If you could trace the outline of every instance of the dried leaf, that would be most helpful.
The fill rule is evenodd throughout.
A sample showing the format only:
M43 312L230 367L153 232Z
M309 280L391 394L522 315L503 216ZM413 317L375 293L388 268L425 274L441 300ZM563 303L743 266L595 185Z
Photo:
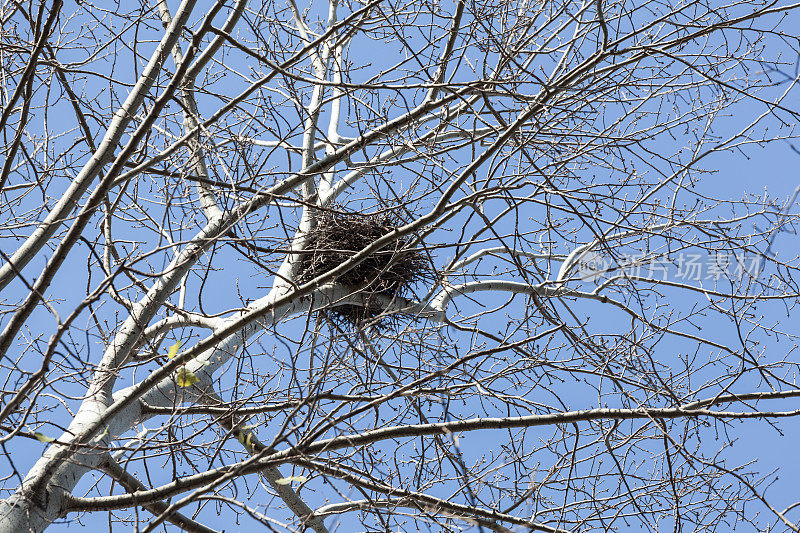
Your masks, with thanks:
M182 343L179 339L177 342L170 347L167 356L168 359L173 359L177 354L181 346Z
M34 437L38 440L43 443L49 443L55 441L56 439L52 437L47 436L39 432L34 432Z
M185 367L182 367L176 372L175 377L177 385L182 388L189 387L198 382L199 382L199 378L193 373Z
M293 482L302 483L309 479L305 476L287 476L289 477L280 478L274 481L277 485L287 485Z

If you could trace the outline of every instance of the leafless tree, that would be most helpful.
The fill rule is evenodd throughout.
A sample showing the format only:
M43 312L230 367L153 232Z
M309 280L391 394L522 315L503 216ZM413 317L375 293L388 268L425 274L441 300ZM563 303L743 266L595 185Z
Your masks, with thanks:
M797 132L800 4L780 1L425 1L349 0L82 2L5 0L2 4L2 129L0 313L2 532L41 531L54 523L107 519L108 528L303 531L605 531L641 527L650 531L799 530L797 497L769 486L779 476L761 447L730 448L738 439L756 434L770 440L798 422L798 334L797 175L786 172L782 193L764 192L765 175L736 176L736 165L769 149L790 159Z

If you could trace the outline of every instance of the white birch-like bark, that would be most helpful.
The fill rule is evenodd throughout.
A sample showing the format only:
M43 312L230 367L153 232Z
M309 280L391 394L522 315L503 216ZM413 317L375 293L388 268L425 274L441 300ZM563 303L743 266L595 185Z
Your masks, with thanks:
M97 149L46 217L20 247L11 255L10 261L0 266L0 292L15 278L17 272L21 272L53 235L67 220L78 204L79 200L102 170L104 166L113 160L115 151L126 129L155 82L164 62L177 42L183 28L192 13L196 0L183 0L177 11L174 21L168 28L138 80L123 104L115 113Z
M596 82L626 78L638 61L683 61L680 47L707 37L711 26L686 25L658 42L616 39L610 34L618 9L601 1L551 7L558 31L538 42L537 18L545 14L544 6L532 19L499 31L495 71L486 62L477 81L465 81L460 65L476 59L463 50L464 26L478 25L469 2L455 2L454 13L432 25L429 45L435 50L415 75L414 96L405 107L392 107L355 137L343 137L354 120L347 107L371 90L391 92L404 81L401 77L358 85L348 64L347 47L361 19L376 8L367 30L378 28L386 13L378 0L352 8L351 16L337 13L338 0L329 0L326 21L312 26L294 0L289 0L289 40L302 49L295 53L283 49L280 65L233 31L245 12L246 0L237 0L221 30L207 28L215 36L190 67L177 41L195 2L184 0L173 19L164 0L156 2L167 31L124 104L116 113L101 143L64 196L0 271L1 291L50 240L75 209L110 159L170 53L179 69L188 68L179 86L162 98L176 97L184 107L181 131L161 145L153 144L148 160L115 179L114 185L126 184L187 146L190 153L185 165L197 178L191 198L205 219L196 234L192 221L180 228L181 238L173 241L166 224L156 223L155 232L173 251L164 271L128 277L145 294L137 301L111 287L109 297L125 310L87 384L90 386L67 430L38 459L14 494L0 502L0 533L39 532L69 512L143 507L155 515L146 532L169 520L192 526L190 518L176 513L184 506L213 494L216 488L242 474L260 473L304 526L325 533L324 518L353 511L393 510L397 506L425 513L426 516L467 522L506 532L502 522L536 530L564 533L570 526L563 522L583 489L574 485L573 470L552 469L566 485L559 518L547 524L513 510L519 503L502 512L500 498L526 499L531 494L514 487L513 495L501 495L495 504L472 507L410 488L401 480L408 473L398 469L395 486L328 454L334 450L373 451L367 447L430 435L438 440L443 457L453 457L441 443L444 434L459 448L454 432L595 424L597 443L604 440L615 462L614 448L609 442L621 419L659 426L666 419L742 420L759 417L798 417L800 411L715 411L712 407L740 401L795 398L800 394L785 376L780 381L747 350L749 338L742 340L742 352L695 332L682 331L671 315L651 316L650 309L626 296L625 287L636 284L649 290L676 290L735 306L752 295L628 274L617 264L604 281L585 291L579 284L581 260L591 253L613 253L612 247L685 228L700 228L713 234L704 245L717 244L714 229L749 224L755 215L774 215L765 204L745 215L720 219L659 217L659 205L653 205L673 187L672 212L681 186L680 182L704 156L739 145L735 141L748 136L748 128L701 150L699 146L678 170L668 172L630 201L630 210L614 214L619 218L586 212L574 201L592 196L586 181L563 179L560 173L612 128L575 136L580 141L555 151L564 161L548 162L552 176L538 166L544 156L531 156L537 145L566 134L559 129L547 130L548 122L584 97L592 110L604 109L604 97L616 87L597 89L598 94L586 88ZM364 332L345 339L354 353L362 348L370 364L392 378L376 394L371 388L351 405L343 404L295 432L297 445L269 447L270 431L282 437L282 429L261 427L261 441L254 437L244 446L251 457L243 461L177 479L152 489L127 476L107 453L112 442L136 437L130 435L153 418L176 409L225 406L216 387L220 372L258 333L280 335L279 326L292 317L317 313L337 305L365 305L365 295L336 283L338 277L397 241L421 240L465 212L485 226L471 237L462 233L459 243L436 243L454 252L438 268L419 301L382 295L372 297L386 313L400 313L426 319L433 326L452 326L480 340L437 361L435 370L413 368L402 376L393 369L403 369L404 360L393 368ZM584 355L582 349L607 359L597 370L597 379L635 386L640 366L625 367L624 375L615 374L619 358L647 356L645 334L684 339L735 357L735 363L757 369L773 391L733 394L737 374L713 396L698 400L692 391L664 387L669 407L636 406L664 392L649 383L619 396L635 406L563 409L548 407L532 394L515 395L531 375L544 382L550 376L537 374L539 365L564 365L568 373L585 369L570 365ZM408 192L403 201L418 204L410 221L371 243L325 275L304 283L297 282L300 253L306 249L305 235L312 229L318 212L355 190L356 201L363 199L359 181L371 170L392 164L391 171L406 172L414 156L427 159L442 175L429 176L421 171L421 186ZM281 249L270 259L269 272L274 279L266 294L239 312L208 316L185 310L187 276L202 256L231 234L231 229L274 214L259 211L285 209L292 221L282 221ZM221 150L235 142L273 148L290 159L291 170L277 169L275 181L252 182L248 197L240 195L233 180L217 190L200 139ZM532 413L473 416L430 423L418 404L412 405L421 422L378 423L378 406L402 398L434 397L449 386L433 384L434 377L457 383L446 394L475 390L471 397ZM263 87L287 96L300 118L286 139L260 140L226 131L230 138L211 139L210 127L236 115L254 100L247 100ZM223 105L209 116L197 110L195 80L222 45L249 53L271 72L245 81L249 85L237 95L224 95ZM289 484L280 483L282 467L303 467L381 497L319 505L315 512ZM170 330L205 329L209 334L129 387L118 389L118 376L142 351L161 344ZM519 329L504 339L476 323L492 311L461 315L458 299L480 305L490 292L496 300L526 299L522 317L506 316ZM573 314L572 302L590 302L631 321L630 331L618 335L620 346L610 346L602 336L584 332L586 324ZM125 478L134 495L80 497L71 493L88 472L104 469L119 479ZM525 204L544 207L557 223L547 230L508 229L502 215L513 213L526 217ZM106 243L102 259L104 274L113 280L114 261L121 264L112 229L116 206L108 202L102 229ZM572 351L566 359L547 361L541 359L534 341L549 343L559 333ZM518 363L504 354L490 365L467 368L465 363L495 351L529 350ZM33 377L0 410L0 422L12 416L26 392L39 389ZM685 450L665 428L659 437L665 464ZM798 530L789 513L769 505L749 480L737 477L789 529ZM235 436L239 424L244 424L246 413L232 411L213 421ZM718 30L749 23L755 16L749 12L716 25ZM178 387L175 373L183 368L199 379L190 387ZM760 296L758 301L789 300L799 297L788 289ZM371 417L375 408L375 427L350 426L348 416ZM531 70L530 94L516 84L515 73ZM483 386L507 374L514 384L489 391ZM485 213L483 203L498 199L509 204ZM451 167L439 162L454 153L464 159ZM418 58L412 54L399 60L403 71ZM788 90L758 120L782 106ZM543 68L530 66L540 54L549 57ZM689 453L679 458L687 470L696 458ZM540 231L550 242L532 241L530 233ZM286 85L267 87L277 76L286 76ZM375 196L379 206L401 196ZM303 88L293 95L284 90L294 82ZM326 136L319 118L330 112ZM562 221L567 218L581 221L575 230ZM778 14L777 7L762 9L761 14ZM515 375L515 363L531 373ZM458 376L450 373L461 364L467 369ZM479 484L490 485L489 476L475 478ZM187 49L187 57L195 57L198 48ZM672 241L682 246L688 241L681 236ZM567 438L552 447L560 452ZM614 196L597 202L613 204ZM297 64L309 57L305 70ZM168 137L167 127L156 131Z
M194 387L180 388L171 373L141 396L136 385L121 390L113 394L101 390L84 401L72 424L31 468L19 490L8 499L0 501L0 533L12 533L31 531L40 532L69 509L69 495L82 476L91 470L99 468L103 459L101 448L155 415L145 410L144 406L169 407L201 399L207 394L214 394L213 375L256 332L272 326L288 316L328 306L337 301L346 302L350 291L342 288L327 288L315 294L275 308L262 319L252 322L221 341L213 348L187 363L186 367L198 377L199 381ZM114 401L129 403L109 420L106 429L81 449L70 454L68 461L58 457L58 453L94 424ZM289 486L280 490L280 495L298 516L306 515L309 509ZM275 300L276 290L269 295L253 302L245 313L270 307ZM320 519L312 519L308 524L320 533L326 531ZM273 482L281 476L277 468L272 468L264 473ZM49 478L45 486L39 486L39 480L45 476ZM220 322L221 329L236 319ZM40 487L34 492L29 491L32 486ZM100 383L107 384L110 380L100 379Z

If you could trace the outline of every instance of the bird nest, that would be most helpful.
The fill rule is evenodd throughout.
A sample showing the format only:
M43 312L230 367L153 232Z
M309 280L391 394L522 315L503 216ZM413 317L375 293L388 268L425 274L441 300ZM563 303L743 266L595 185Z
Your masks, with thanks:
M384 324L388 317L384 308L385 297L407 296L414 284L432 277L432 272L424 254L419 250L410 248L409 239L398 239L367 256L362 262L336 278L337 282L354 290L363 297L364 305L348 303L335 304L321 313L339 326L356 326ZM367 215L350 212L324 212L318 217L316 227L308 233L305 248L298 267L298 282L305 283L337 267L376 240L390 233L401 225L401 221L389 215Z

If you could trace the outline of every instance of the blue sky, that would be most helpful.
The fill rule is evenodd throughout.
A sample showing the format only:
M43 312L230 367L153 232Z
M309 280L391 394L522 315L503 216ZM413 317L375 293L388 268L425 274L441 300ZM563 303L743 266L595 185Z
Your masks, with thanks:
M714 172L703 175L694 190L697 195L712 194L717 198L737 200L745 196L767 195L781 208L800 184L800 155L792 150L791 141L777 141L766 145L752 144L740 150L716 154L703 162L703 167ZM791 418L779 421L780 432L763 422L749 421L730 425L737 433L736 445L725 453L730 464L742 464L757 460L752 468L764 473L778 471L766 494L778 508L796 502L796 480L800 472L796 450L800 426ZM293 320L285 329L286 341L265 336L251 347L248 354L233 362L220 379L221 389L235 389L239 397L260 393L258 383L279 384L289 379L291 357L297 353L294 343L306 326L304 316ZM239 307L243 301L261 297L271 282L264 272L227 250L221 250L212 257L218 269L202 284L199 276L189 279L189 295L202 287L203 308L210 313ZM510 331L513 320L522 316L529 304L524 298L517 298L506 307L507 295L480 294L473 301L459 302L458 311L465 315L494 307L501 308L492 314L485 329L514 338ZM63 269L52 285L52 294L62 300L54 305L61 312L68 312L86 293L87 250L81 247L71 257L68 267ZM566 399L564 408L579 409L601 406L607 395L592 394L593 383L555 379L551 384L543 377L541 383L524 385L528 387L542 386L542 403ZM468 466L477 464L483 455L495 453L504 441L514 441L508 432L482 431L460 437L459 448ZM624 333L628 325L621 317L598 303L575 304L574 311L591 329L611 336ZM397 62L392 45L361 40L353 43L348 56L354 62L372 62L358 75L366 79L383 65ZM102 350L101 338L74 336L65 345L64 361L79 369L83 359L97 362ZM745 97L732 108L732 116L719 118L716 131L723 135L738 128L753 116L763 112L764 105ZM134 80L136 73L124 70L132 63L131 56L133 39L132 35L115 43L106 61L110 73ZM789 330L797 326L796 312L778 302L765 302L758 306L761 324L774 322ZM12 441L6 449L18 470L25 471L39 456L45 445L29 441ZM659 363L679 370L682 358L689 357L692 345L677 340L665 344L653 355ZM774 340L766 336L760 339L766 359L798 361L792 342L786 338ZM225 95L202 95L199 100L201 112L207 114L217 108L226 97L237 93L248 80L243 76L239 79L229 76ZM797 233L790 227L776 238L772 248L782 259L793 260L800 250ZM462 351L475 343L469 335L447 330L435 355L444 358L458 345ZM667 153L690 148L691 131L687 129L683 137L654 139L650 146L656 151ZM335 492L316 478L302 494L312 503L321 504L327 497L336 502ZM145 250L161 244L150 234L136 230L148 221L132 221L119 234L134 237ZM285 160L254 148L252 154L254 165L276 165L274 180L289 170ZM234 531L252 526L246 519L232 526L229 514L215 520L213 511L201 514L209 526ZM148 56L161 29L155 24L148 30L141 28L137 37L142 56ZM270 138L257 122L232 117L224 124L234 132L261 133ZM51 423L35 428L54 436L67 418L66 408L55 403ZM729 324L707 320L703 325L705 336L727 340L731 334ZM72 409L78 405L77 395L83 390L80 383L53 384L53 391L73 397L66 402ZM446 244L467 220L465 215L454 219L449 230L433 233L430 242ZM169 460L157 459L162 469L146 472L155 485L171 480L173 473ZM374 207L375 202L364 185L346 199L350 206ZM690 308L695 297L703 306L705 297L665 290L675 307ZM46 311L40 309L30 322L40 328L45 340L54 329L54 322ZM116 87L114 95L104 88L97 106L113 109L125 95L122 87ZM246 58L231 53L225 63L249 75L255 66ZM98 513L81 519L84 525L101 531L108 526L107 517ZM766 51L772 56L792 51L777 38L767 37ZM479 405L471 403L458 405L454 402L447 410L464 417L479 411ZM202 221L189 198L177 197L175 201L186 201L184 223ZM141 198L154 193L158 178L144 177L135 184L141 188ZM538 229L541 212L532 208L518 228ZM611 170L587 169L584 176L591 181L596 171L598 182L615 179ZM411 176L403 175L403 169L395 169L391 175L399 189L411 185ZM66 102L53 99L52 120L58 123L60 113L69 116ZM779 118L767 117L755 135L767 128L774 133L781 126ZM470 158L470 150L454 151L453 167L461 166ZM30 279L40 270L49 252L34 261L26 271ZM527 430L525 443L534 441L536 434L546 438L550 427ZM427 406L430 419L440 418L442 406L436 399ZM264 227L281 220L276 209L271 209L263 216ZM800 107L796 88L783 104L796 110ZM485 204L487 216L500 212L504 205L499 201ZM156 269L163 268L170 257L167 253L152 257ZM737 385L744 390L759 383L748 374ZM56 197L59 186L65 186L69 177L64 175L47 192ZM793 409L793 400L770 402L775 409ZM391 353L406 365L416 356L399 351ZM133 378L142 376L131 371L122 376L119 386L128 386ZM786 89L786 82L765 90L761 95L774 95ZM50 530L59 531L77 527L71 517L65 525L54 524ZM262 440L269 441L271 427L259 427L255 430ZM515 219L511 218L497 226L500 232L511 231ZM697 377L713 379L716 367L710 366ZM118 318L112 305L107 305L107 318L111 324ZM787 71L788 77L773 72L776 82L797 76L797 72ZM262 231L259 235L280 239L280 230ZM88 22L79 16L70 23L75 30ZM79 488L89 490L95 481L88 475ZM163 210L153 203L151 217L157 221ZM714 431L708 430L702 435L703 444L713 446L709 441ZM7 240L0 242L5 253L14 249L14 244ZM83 327L92 327L89 317L83 315L78 321ZM394 449L389 445L381 448L388 462ZM187 345L199 337L196 331L183 338ZM225 452L226 461L241 457L240 452ZM34 205L42 199L31 194L24 204ZM98 134L102 132L102 119L90 124ZM304 369L306 383L314 379L313 369ZM358 134L355 127L344 126L342 134ZM551 459L561 450L543 451L542 456ZM647 454L657 452L647 449L636 457L646 462ZM350 531L354 524L345 521L338 530ZM82 54L74 50L75 57L58 57L63 62L74 60ZM287 125L296 124L298 118L287 113ZM672 530L668 520L659 524L659 530ZM86 146L79 146L73 150L84 158ZM797 215L800 206L799 201L787 209ZM175 236L185 237L192 232L175 229ZM602 111L612 117L618 110L609 107ZM431 175L445 172L433 166L429 166ZM467 502L470 495L463 493L454 497ZM425 164L418 162L408 167L416 171ZM386 94L375 99L377 104L386 103ZM646 167L643 162L631 162L644 172ZM240 375L247 375L255 384L246 384ZM713 212L722 215L727 206L722 205ZM789 132L797 124L789 123L782 131ZM73 348L78 356L66 354L68 346ZM701 350L697 358L714 356ZM35 369L38 361L22 361ZM471 227L480 227L480 221L470 220ZM749 219L742 231L752 231ZM599 114L586 120L600 120L605 117ZM250 105L253 115L258 116L257 106ZM563 246L558 252L569 253L569 246ZM486 269L502 266L486 262ZM87 84L102 83L89 77ZM178 469L191 470L185 462ZM226 153L222 157L235 158L236 154ZM268 501L257 501L254 505L267 505ZM445 495L447 486L436 488ZM575 239L589 235L583 230ZM631 529L638 529L639 524L631 522ZM358 497L351 489L347 497ZM293 216L287 209L281 216ZM444 260L448 250L436 259ZM281 511L272 517L283 519ZM761 224L770 224L769 216ZM228 448L235 450L235 441ZM257 483L252 477L247 483Z

